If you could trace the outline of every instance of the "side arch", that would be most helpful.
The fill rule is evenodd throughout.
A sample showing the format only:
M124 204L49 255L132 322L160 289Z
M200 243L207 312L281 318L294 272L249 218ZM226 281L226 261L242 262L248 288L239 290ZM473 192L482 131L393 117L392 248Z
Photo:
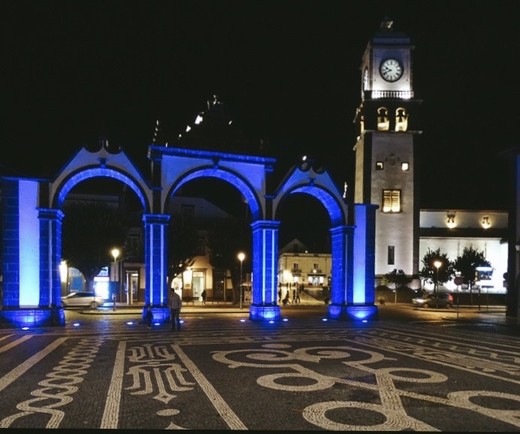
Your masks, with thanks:
M333 319L347 318L359 320L377 317L377 309L374 305L374 296L375 292L373 274L374 264L375 206L360 204L347 205L338 189L327 172L316 171L305 162L300 167L296 167L281 184L273 201L273 211L275 216L281 201L289 195L296 193L305 193L317 199L325 208L330 218L331 256L331 267L332 283L330 303L328 307L328 316Z
M339 198L333 193L329 191L322 186L318 185L309 184L307 185L302 185L296 186L292 189L284 193L283 197L280 197L276 204L274 211L275 216L281 201L289 195L297 193L304 193L317 199L325 208L329 216L331 222L331 226L345 225L348 217L347 212L347 208L341 203Z
M79 183L86 180L99 177L114 179L120 181L131 188L135 193L139 199L145 213L150 212L150 204L146 194L137 181L127 174L119 170L108 167L86 167L71 174L57 186L54 196L51 199L52 207L55 208L61 209L62 205L71 189L75 187Z

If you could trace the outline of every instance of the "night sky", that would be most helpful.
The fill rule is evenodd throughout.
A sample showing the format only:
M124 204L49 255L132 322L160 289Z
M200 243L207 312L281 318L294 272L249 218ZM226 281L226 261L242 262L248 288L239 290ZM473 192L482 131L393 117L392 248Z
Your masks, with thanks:
M233 1L49 1L3 0L0 4L2 111L1 125L2 155L0 165L38 176L54 176L82 145L95 143L101 136L122 147L135 159L146 165L147 146L152 142L156 120L160 120L162 137L173 146L177 137L216 93L240 132L263 143L265 154L278 158L281 165L296 162L304 153L313 156L328 168L339 186L348 181L352 191L355 134L353 119L360 100L360 61L367 43L385 16L394 20L394 27L410 36L414 45L414 84L416 98L423 100L423 133L418 139L416 148L421 162L421 208L507 209L507 179L503 151L520 145L520 57L519 3L514 1L329 1L325 0ZM256 152L245 140L243 153Z

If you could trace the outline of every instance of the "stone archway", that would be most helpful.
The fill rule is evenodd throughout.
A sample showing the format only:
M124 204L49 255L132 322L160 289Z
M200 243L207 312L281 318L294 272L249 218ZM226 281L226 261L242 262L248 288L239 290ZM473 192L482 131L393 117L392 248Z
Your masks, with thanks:
M148 158L151 162L151 180L146 180L124 152L109 153L106 143L98 152L90 152L83 147L52 181L11 177L2 179L3 241L3 286L1 319L17 326L63 325L65 320L60 298L61 224L63 214L60 209L69 191L79 182L94 177L106 177L116 179L129 186L136 194L145 210L143 216L145 244L145 272L146 276L144 317L150 306L158 322L169 321L167 277L167 235L170 217L164 210L169 196L188 181L202 177L214 177L234 185L247 200L252 218L253 274L252 303L250 307L250 320L280 319L280 309L277 304L278 246L279 222L273 219L280 201L288 194L303 193L311 195L322 203L330 216L333 263L333 285L328 315L333 318L345 317L355 319L374 317L378 311L374 305L374 238L375 206L360 204L347 206L328 173L314 170L307 163L290 171L276 191L270 192L267 186L267 174L273 171L275 160L271 158L152 145L148 147Z
M167 172L171 182L162 186L166 193L162 197L162 209L166 209L168 199L184 185L191 181L202 178L212 178L221 180L235 187L246 200L252 220L251 224L252 236L252 271L254 277L252 287L252 298L250 308L250 319L254 320L273 319L280 319L280 309L277 303L277 279L278 223L271 220L268 216L270 212L270 202L267 198L266 184L265 177L273 161L272 159L237 155L206 151L190 151L169 148L165 150L161 162L161 171Z
M374 304L375 294L374 279L370 277L374 267L374 244L373 240L375 220L375 206L358 204L349 207L327 172L315 171L307 162L298 167L295 167L280 187L273 203L273 208L275 215L278 207L285 197L292 194L301 193L309 195L317 199L324 207L328 213L331 224L330 230L332 257L332 284L330 304L328 308L328 316L333 319L346 318L359 320L377 317L377 309Z

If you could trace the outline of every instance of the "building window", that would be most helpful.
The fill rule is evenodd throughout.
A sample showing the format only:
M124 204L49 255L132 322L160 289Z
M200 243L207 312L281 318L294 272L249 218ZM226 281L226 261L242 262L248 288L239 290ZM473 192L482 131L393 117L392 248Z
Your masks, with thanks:
M181 210L182 218L186 220L190 220L193 219L194 215L194 207L195 206L191 205L182 204Z
M400 107L396 110L395 123L395 131L398 132L402 132L407 131L408 125L408 115L405 109L401 107Z
M387 259L388 266L389 265L395 265L395 246L388 246Z
M409 163L407 162L402 162L401 165L401 170L404 171L408 171L409 169Z
M197 240L196 248L196 252L195 252L197 256L204 256L206 253L206 237L202 236L199 236Z
M381 107L377 109L377 127L378 131L388 131L389 129L389 125L388 112L387 108L383 107Z
M383 190L383 201L382 212L387 213L396 213L401 212L401 190Z
M293 262L293 270L299 270L299 264L295 262L294 264Z
M380 161L377 161L376 164L376 170L383 170L384 168L384 162Z

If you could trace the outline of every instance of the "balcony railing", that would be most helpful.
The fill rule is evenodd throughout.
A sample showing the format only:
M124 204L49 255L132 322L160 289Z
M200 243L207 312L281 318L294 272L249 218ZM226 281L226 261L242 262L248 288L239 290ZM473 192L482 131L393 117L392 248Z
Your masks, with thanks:
M372 91L365 91L364 94L365 99L411 99L414 97L414 93L412 90L406 91L386 90L382 91L378 90Z

